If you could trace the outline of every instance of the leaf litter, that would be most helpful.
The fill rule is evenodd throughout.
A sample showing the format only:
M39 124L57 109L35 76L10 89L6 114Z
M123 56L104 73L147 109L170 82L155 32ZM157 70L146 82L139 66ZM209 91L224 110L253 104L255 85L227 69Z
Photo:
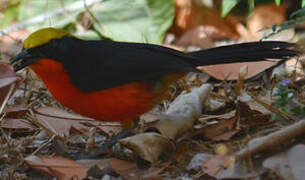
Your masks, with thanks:
M304 150L302 137L304 124L300 119L304 118L305 113L303 93L304 85L304 72L302 62L297 65L297 72L294 68L295 60L291 60L286 63L290 65L290 69L279 67L266 72L266 68L271 67L275 64L246 64L248 68L247 73L240 73L240 67L246 65L221 65L216 70L212 67L201 68L208 73L204 78L197 76L188 76L185 80L180 82L173 88L171 98L153 110L164 113L151 116L144 114L136 135L122 139L100 159L86 160L74 160L60 156L67 152L82 153L92 151L122 130L117 123L102 123L77 115L63 107L55 101L40 81L28 69L22 72L23 80L13 72L7 64L0 64L0 102L5 105L1 115L0 127L1 131L0 142L0 176L6 179L26 179L34 175L40 178L55 177L59 179L93 179L175 179L237 179L267 177L262 175L275 173L276 177L285 178L294 176L297 180L303 177L304 162L302 156ZM235 16L222 19L215 15L219 12L192 3L192 1L176 1L177 11L175 23L170 32L175 36L170 46L181 46L185 50L189 50L192 45L202 48L217 46L218 40L224 40L227 45L232 38L234 43L239 36L250 40L255 30L243 29L241 21ZM285 79L291 81L283 87L294 91L295 96L282 107L275 106L276 102L285 96L279 94L275 95L271 93L280 86ZM286 38L295 34L290 32L277 38ZM210 85L200 85L210 79ZM250 24L258 23L252 21L263 21L259 20L251 20ZM270 73L275 74L270 78L266 78ZM1 51L8 51L7 48L0 48ZM15 92L12 97L7 104L8 98ZM262 10L269 11L270 6ZM12 52L6 52L11 58ZM287 108L292 105L297 108ZM259 71L264 75L258 76ZM259 8L256 13L261 14ZM247 81L251 77L256 79ZM220 80L216 82L213 77ZM208 117L203 119L203 114ZM208 19L202 17L214 17Z

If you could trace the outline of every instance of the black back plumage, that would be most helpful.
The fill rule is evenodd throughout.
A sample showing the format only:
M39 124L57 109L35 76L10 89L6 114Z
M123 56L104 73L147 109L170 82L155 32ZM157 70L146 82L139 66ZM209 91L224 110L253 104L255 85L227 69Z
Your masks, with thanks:
M109 40L87 41L78 39L71 37L64 37L60 39L55 39L48 43L40 47L32 48L32 53L39 52L42 57L54 59L61 62L69 75L73 84L84 92L90 92L115 87L124 84L137 81L151 81L158 80L168 74L183 72L197 72L196 66L199 66L237 62L258 61L270 59L277 59L284 60L299 53L293 49L295 44L291 43L271 41L273 42L258 42L227 46L189 53L185 53L161 46L148 44L137 43L114 42Z

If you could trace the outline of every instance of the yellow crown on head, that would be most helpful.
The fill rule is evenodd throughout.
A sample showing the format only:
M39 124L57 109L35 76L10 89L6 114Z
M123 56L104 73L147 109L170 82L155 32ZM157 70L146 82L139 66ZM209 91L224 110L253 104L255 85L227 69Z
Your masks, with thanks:
M28 49L40 46L49 42L53 39L59 39L65 36L71 36L69 33L59 29L48 27L50 28L44 28L37 31L29 35L29 36L24 42L23 47L26 49Z

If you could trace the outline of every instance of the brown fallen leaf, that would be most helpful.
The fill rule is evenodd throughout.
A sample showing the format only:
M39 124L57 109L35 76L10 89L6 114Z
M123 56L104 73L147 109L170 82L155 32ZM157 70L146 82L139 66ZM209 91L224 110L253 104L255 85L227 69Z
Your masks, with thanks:
M59 178L57 179L61 180L82 179L86 177L87 171L89 168L85 167L81 165L75 161L65 158L60 157L42 156L29 156L25 158L25 162L31 167L36 169L48 175L49 176Z
M4 59L8 59L14 56L21 50L22 46L22 40L26 39L30 33L30 32L24 29L22 30L20 30L12 32L8 35L5 35L0 38L0 50L2 55L4 55Z
M87 131L89 128L81 123L87 119L87 118L58 109L50 107L43 107L34 111L35 117L43 127L48 129L48 132L54 132L52 133L58 135L61 137L67 137L69 136L71 127L79 131Z
M271 119L271 115L269 114L264 114L261 112L257 110L251 108L247 103L240 101L238 101L238 105L240 109L240 116L241 124L242 128L247 128L259 125L267 124Z
M304 144L300 144L294 146L283 152L281 152L272 156L268 158L263 162L263 166L273 171L277 174L284 179L304 180L305 164L305 155L304 157L305 151L305 146Z
M208 174L208 175L217 179L249 179L257 177L265 172L265 170L261 165L261 160L254 160L250 163L249 160L238 160L237 162L233 156L219 155L214 155L214 156L210 158L203 163L201 167L203 172Z
M170 165L171 164L167 162L157 165L159 166L149 168L151 169L146 170L142 170L138 169L136 163L124 160L116 159L114 159L114 158L110 160L110 164L113 170L125 179L140 180L151 180L155 179L158 180L162 180L162 179L159 175L162 171Z
M15 88L10 91L12 91L11 94L16 90L16 88L19 84L20 79L16 74L13 69L9 64L2 62L0 64L0 104L2 105L3 102L7 96L11 88ZM14 85L14 87L11 86ZM1 112L3 110L2 108Z
M159 157L159 156L165 152L172 152L175 148L174 144L168 139L165 137L157 133L151 132L153 133L143 133L139 134L119 140L119 143L124 146L132 150L143 159L147 161L152 163L157 161Z
M261 39L263 35L260 31L261 30L267 27L272 27L272 25L276 24L280 24L285 21L286 17L286 10L288 8L284 5L278 6L273 3L268 3L270 4L264 4L256 6L251 14L251 15L247 23L249 30L256 39L257 40Z
M214 48L214 44L210 36L210 31L215 30L213 31L218 31L212 26L205 26L201 25L199 26L187 31L181 35L181 37L177 39L174 43L177 46L181 46L185 47L192 46L198 46L202 49Z
M26 114L30 112L29 111L27 108L21 107L6 107L3 111L4 114L5 112L5 116L0 123L0 127L8 129L13 130L20 132L20 131L25 132L31 132L36 130L38 128L31 123L27 120L25 118Z
M210 176L214 177L218 177L224 170L228 168L232 168L232 166L234 163L234 158L229 157L231 156L221 155L214 155L203 163L201 167L202 171Z
M110 165L109 163L110 159L83 159L81 160L75 161L85 167L89 168L93 166L98 166L102 171L105 167L106 168Z
M278 62L270 61L265 61L261 62L257 62L239 63L230 64L218 65L202 66L197 68L207 73L211 76L217 79L222 80L237 80L239 75L240 68L244 66L248 66L248 73L245 77L245 79L249 79L249 78L253 77L269 68L274 67L277 63Z
M175 0L175 20L173 28L172 28L178 35L202 25L206 28L212 27L211 31L206 31L211 39L235 39L241 36L240 35L237 30L237 21L230 15L221 19L220 12L214 9L206 7L194 1L190 0Z
M236 119L236 117L231 117L233 118L224 119L219 122L215 124L208 125L199 130L199 132L196 132L193 134L197 136L203 133L204 137L211 139L215 141L221 141L228 140L240 131L240 130L235 129Z
M97 128L103 132L103 133L107 134L107 136L111 138L112 137L119 133L121 130L122 132L122 128L119 122L106 122L92 121L94 122L89 122L89 124L97 126Z
M25 132L32 132L36 130L38 128L26 120L24 119L18 119L8 118L4 118L0 123L1 128L9 129L12 130L20 132L20 131Z
M23 118L25 117L28 112L29 114L29 109L25 107L19 106L21 107L17 106L9 106L11 107L6 107L3 111L4 114L5 112L5 117L8 118Z
M255 126L265 124L269 122L271 117L270 114L264 114L259 111L251 109L249 105L248 104L238 100L237 105L238 109L236 112L234 117L228 118L224 118L217 123L215 124L206 125L192 135L197 136L203 134L204 136L205 137L211 139L215 141L225 141L229 140L236 134L242 130ZM240 126L240 128L238 128L236 123L240 123L238 126ZM240 122L237 122L239 118Z

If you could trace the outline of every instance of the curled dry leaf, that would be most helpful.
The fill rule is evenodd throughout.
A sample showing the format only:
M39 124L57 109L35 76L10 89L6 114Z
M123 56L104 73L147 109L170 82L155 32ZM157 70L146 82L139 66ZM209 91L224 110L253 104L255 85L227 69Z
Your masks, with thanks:
M159 156L165 152L171 152L173 151L175 147L173 143L170 140L163 136L157 133L142 133L140 134L122 139L118 142L122 145L132 150L137 154L143 159L147 161L152 163L157 161L159 157Z
M39 156L32 156L32 155L25 158L25 162L31 167L36 169L50 176L58 178L60 180L61 180L82 179L86 177L87 172L88 168L81 165L75 161L68 159L60 157L43 156L37 157Z
M154 129L167 138L175 140L176 139L187 131L193 128L193 125L200 115L202 110L202 105L207 98L211 90L211 85L205 84L198 88L193 90L189 93L178 96L174 102L172 103L164 116L161 116L160 121L148 128L150 130Z
M154 162L158 159L161 154L168 151L172 151L174 147L170 140L175 140L187 131L193 128L194 121L200 116L202 109L202 104L207 98L211 90L211 85L205 84L198 88L195 89L189 93L180 95L171 105L165 114L160 116L160 121L156 122L156 124L151 126L146 130L157 130L161 134L153 133L144 133L140 134L120 140L121 144L131 149L139 155L143 159L150 162Z

